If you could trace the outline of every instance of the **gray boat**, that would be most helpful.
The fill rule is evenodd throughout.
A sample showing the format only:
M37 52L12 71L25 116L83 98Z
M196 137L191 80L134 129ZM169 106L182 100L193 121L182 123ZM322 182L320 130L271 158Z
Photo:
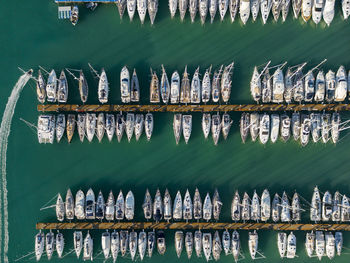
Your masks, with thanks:
M220 198L219 193L217 189L216 188L213 197L213 218L218 221L220 217L222 206L223 204Z
M144 214L144 216L146 220L150 220L152 217L153 208L152 207L152 198L150 194L148 189L147 189L145 194L144 201L142 206Z

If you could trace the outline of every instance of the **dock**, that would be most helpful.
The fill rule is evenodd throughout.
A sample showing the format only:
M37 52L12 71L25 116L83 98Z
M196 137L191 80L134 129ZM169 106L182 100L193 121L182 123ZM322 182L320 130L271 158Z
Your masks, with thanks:
M293 112L297 112L304 111L313 112L332 111L330 112L350 111L350 104L250 104L218 105L174 105L132 105L128 104L120 105L88 105L66 104L47 104L45 105L41 104L36 107L39 112L121 112L119 111L126 112L257 112L276 112L280 111Z
M75 223L36 223L36 230L93 230L91 229L100 230L116 229L131 230L199 230L197 229L206 230L263 230L286 231L314 231L318 230L323 231L350 231L350 224L335 224L331 223L327 224L307 224L285 223L240 223L194 222L79 222Z

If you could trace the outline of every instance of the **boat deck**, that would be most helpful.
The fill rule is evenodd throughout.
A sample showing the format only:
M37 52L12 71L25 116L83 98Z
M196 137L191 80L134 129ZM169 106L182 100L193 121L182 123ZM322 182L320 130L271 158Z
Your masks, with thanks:
M117 112L121 111L130 112L235 112L249 112L262 111L267 112L288 111L292 112L307 111L312 111L316 112L325 111L350 111L350 104L246 104L224 105L88 105L66 104L56 105L58 104L49 104L43 105L41 104L36 107L39 112Z
M56 229L59 230L68 229L73 230L77 229L80 230L99 229L103 230L112 229L132 229L136 230L167 229L174 229L193 230L197 229L208 230L231 230L235 229L240 230L259 230L292 231L310 231L314 230L331 231L350 231L350 224L336 224L332 223L326 224L297 224L293 223L289 224L281 223L216 223L194 222L118 222L80 222L76 223L36 223L36 230L52 230Z

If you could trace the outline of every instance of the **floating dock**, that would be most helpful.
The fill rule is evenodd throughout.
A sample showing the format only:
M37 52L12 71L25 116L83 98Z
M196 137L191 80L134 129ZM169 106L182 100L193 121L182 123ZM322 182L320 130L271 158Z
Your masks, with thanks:
M151 230L153 229L158 230L164 230L168 229L173 230L199 230L197 229L206 230L264 230L287 231L314 231L318 230L325 231L350 231L350 224L296 224L274 223L216 223L194 222L116 222L108 223L106 222L81 222L77 223L36 223L36 230L90 230L94 229L101 230L115 229Z
M225 105L92 105L60 104L62 105L54 104L41 105L41 104L36 107L39 112L121 112L119 111L128 112L256 112L254 111L269 112L287 111L291 112L308 111L314 112L327 111L334 111L338 112L343 111L350 111L350 104L247 104Z

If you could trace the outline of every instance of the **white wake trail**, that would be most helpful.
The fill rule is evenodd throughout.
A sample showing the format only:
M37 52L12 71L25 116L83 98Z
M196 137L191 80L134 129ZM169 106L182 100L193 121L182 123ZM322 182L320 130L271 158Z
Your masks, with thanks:
M0 153L1 165L2 183L2 187L0 190L0 257L3 252L3 262L6 263L8 262L8 246L9 242L8 221L8 201L7 196L8 190L7 190L6 167L6 158L8 142L8 138L10 133L11 125L17 101L23 88L31 77L31 70L21 76L16 84L13 89L6 105L1 124L0 129ZM2 242L2 236L4 236L4 242Z

